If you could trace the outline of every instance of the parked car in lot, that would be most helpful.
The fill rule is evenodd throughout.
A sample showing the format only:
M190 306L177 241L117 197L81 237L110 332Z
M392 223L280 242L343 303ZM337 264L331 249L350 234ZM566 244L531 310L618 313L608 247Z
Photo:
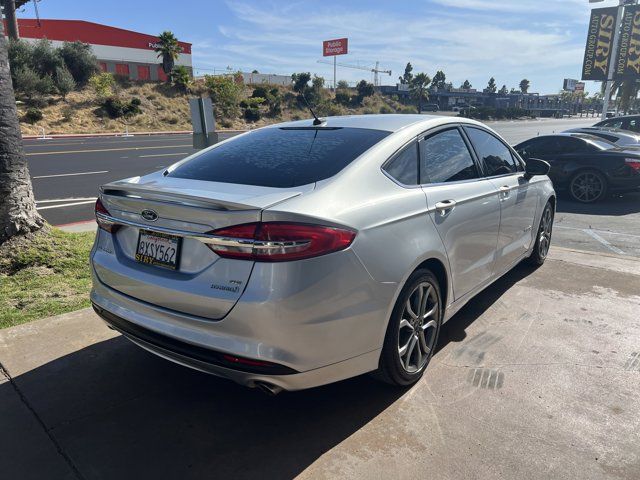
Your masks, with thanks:
M91 256L93 283L91 299L97 313L112 327L140 346L169 360L274 393L317 386L373 371L384 381L400 386L411 385L421 377L434 352L441 325L473 297L525 258L537 265L544 263L550 245L556 196L547 175L548 163L534 159L525 163L494 131L473 120L420 115L369 115L290 122L262 128L231 138L158 172L104 185L95 206L99 230Z
M604 127L617 129L628 130L636 133L640 133L640 115L630 115L626 116L621 116L608 118L598 123L594 124L594 127Z
M640 151L617 146L609 141L589 134L577 133L561 133L553 135L540 136L518 144L515 149L525 160L532 157L545 160L551 164L549 176L558 190L565 190L574 200L584 203L591 203L604 199L607 193L636 191L640 189Z
M566 130L565 133L582 133L592 135L603 139L619 146L630 147L640 147L640 135L627 130L622 130L604 127L583 127L581 128L577 128Z

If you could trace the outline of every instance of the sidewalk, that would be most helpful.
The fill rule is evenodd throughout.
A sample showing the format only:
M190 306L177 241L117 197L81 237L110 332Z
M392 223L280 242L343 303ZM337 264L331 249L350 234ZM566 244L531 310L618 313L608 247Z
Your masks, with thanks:
M164 361L135 346L107 328L90 309L0 330L0 411L0 478L14 479L273 478L429 478L561 478L637 480L640 476L640 322L640 260L554 248L546 264L535 271L521 265L487 289L443 326L437 352L422 381L410 390L397 390L380 384L365 376L325 387L273 397Z

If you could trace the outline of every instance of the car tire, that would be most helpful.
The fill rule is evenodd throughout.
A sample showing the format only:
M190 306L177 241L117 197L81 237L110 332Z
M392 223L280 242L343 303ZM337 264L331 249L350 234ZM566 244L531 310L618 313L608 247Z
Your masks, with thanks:
M527 260L530 265L537 266L541 266L546 260L551 242L554 216L554 209L551 202L547 202L542 214L537 232L533 250Z
M433 355L436 347L444 311L439 283L434 274L429 269L419 269L410 276L397 299L387 329L378 369L375 376L379 379L395 386L406 387L414 384L421 378Z
M573 200L582 203L593 203L601 200L606 197L608 185L606 179L603 174L595 170L581 170L572 177L569 183L568 193Z

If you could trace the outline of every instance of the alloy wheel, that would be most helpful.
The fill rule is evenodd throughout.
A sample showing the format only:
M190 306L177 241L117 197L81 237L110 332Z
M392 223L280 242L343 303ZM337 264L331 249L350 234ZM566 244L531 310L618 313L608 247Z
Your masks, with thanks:
M440 307L437 293L433 285L428 282L422 282L414 289L405 302L399 326L398 343L398 353L402 367L407 373L415 373L424 368L435 345L437 330L437 321Z
M605 189L604 181L600 175L592 172L585 172L577 175L572 181L570 187L571 193L574 198L580 202L589 203L598 200L602 195Z
M539 234L538 249L538 253L541 259L545 259L548 253L551 241L552 230L553 222L553 215L552 210L548 205L544 211L542 216Z

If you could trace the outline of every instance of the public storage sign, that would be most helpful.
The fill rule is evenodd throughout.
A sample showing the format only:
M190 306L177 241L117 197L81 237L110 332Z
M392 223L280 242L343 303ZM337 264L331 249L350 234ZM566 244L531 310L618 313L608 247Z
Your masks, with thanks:
M342 38L340 39L329 40L323 41L323 56L330 56L343 55L348 53L348 38Z

